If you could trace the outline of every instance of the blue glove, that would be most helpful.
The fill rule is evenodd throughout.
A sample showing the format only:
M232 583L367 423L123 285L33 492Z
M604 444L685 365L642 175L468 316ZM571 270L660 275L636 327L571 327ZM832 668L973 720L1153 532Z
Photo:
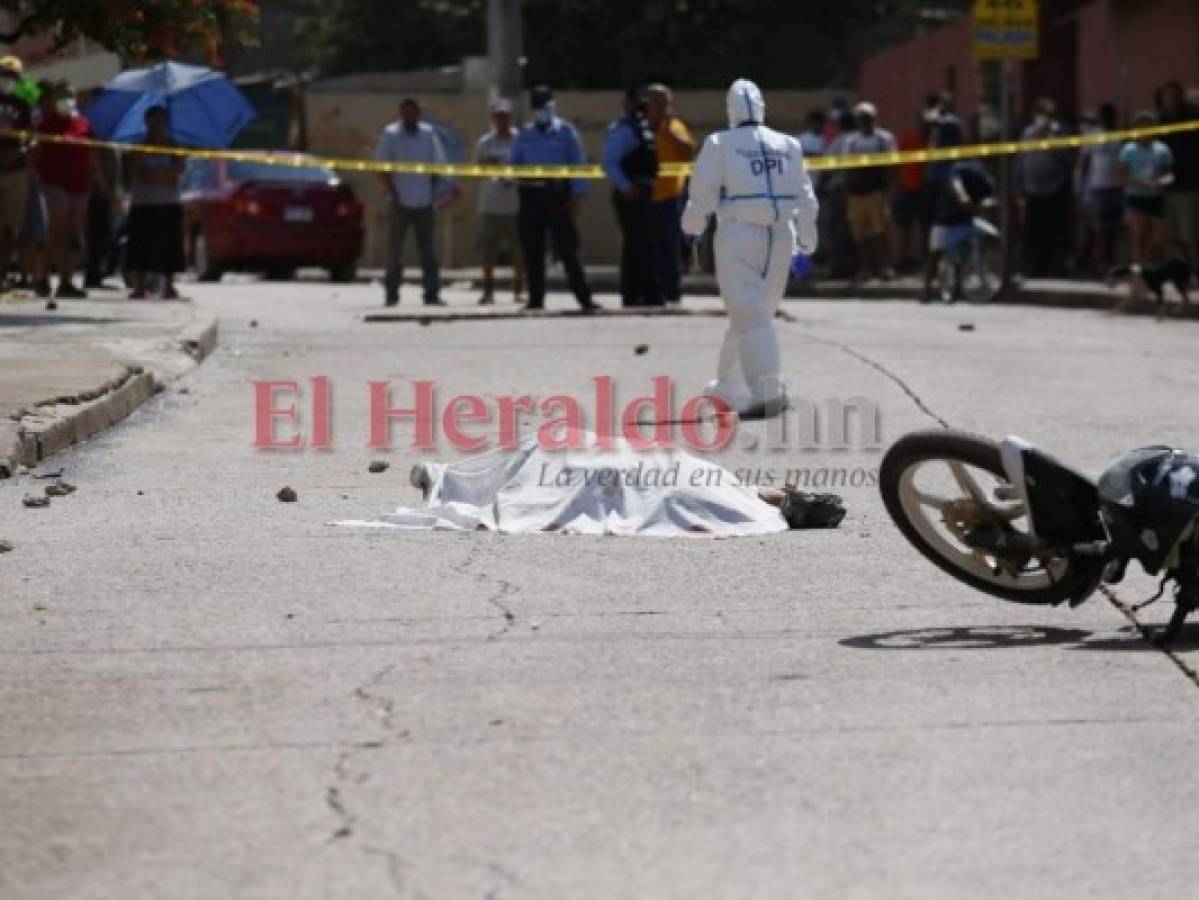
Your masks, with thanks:
M812 271L812 264L810 256L802 253L798 253L792 259L790 269L791 275L798 279L806 278Z

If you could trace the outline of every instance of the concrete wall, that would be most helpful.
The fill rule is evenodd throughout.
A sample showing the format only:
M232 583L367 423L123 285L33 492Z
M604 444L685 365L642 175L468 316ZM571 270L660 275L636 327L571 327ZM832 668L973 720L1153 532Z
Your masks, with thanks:
M1041 95L1053 97L1065 113L1092 110L1105 101L1115 102L1125 117L1137 109L1152 106L1154 90L1167 80L1178 79L1185 85L1199 85L1199 0L1094 0L1071 16L1042 24L1042 60L1013 66L1014 116L1022 122L1033 99ZM978 111L983 89L980 65L971 58L970 21L965 16L864 61L859 74L860 93L878 104L883 124L893 129L906 127L926 93L947 88L956 94L960 114L969 125Z
M1168 80L1177 79L1187 86L1199 85L1199 4L1192 0L1095 0L1079 12L1079 91L1081 108L1093 107L1105 101L1115 102L1124 112L1153 106L1153 92Z
M317 84L308 89L306 102L310 149L315 154L365 158L372 155L380 129L396 117L396 92L327 90ZM451 129L468 155L473 152L474 142L488 127L486 94L473 92L425 93L419 96L427 118ZM604 130L620 110L621 93L614 92L562 92L556 97L559 113L578 126L591 160L599 159ZM605 181L594 181L580 218L584 261L593 264L613 264L618 261L619 239ZM454 267L476 264L473 241L476 182L468 179L460 183L466 195L441 217L439 238L443 265ZM830 91L767 91L768 120L773 127L798 134L809 109L828 107L835 93ZM711 131L726 127L724 91L680 92L676 97L676 110L700 141ZM382 265L386 212L376 175L346 175L367 204L367 240L362 264L369 266Z
M938 28L918 34L909 42L889 49L863 62L859 74L859 89L863 97L878 105L881 124L896 132L908 130L928 94L948 90L954 94L958 110L964 121L970 124L979 107L982 90L979 64L971 58L971 30L968 18L961 18Z

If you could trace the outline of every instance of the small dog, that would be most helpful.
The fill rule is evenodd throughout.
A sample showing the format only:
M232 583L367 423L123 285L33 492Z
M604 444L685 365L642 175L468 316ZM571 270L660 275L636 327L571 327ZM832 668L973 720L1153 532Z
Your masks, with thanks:
M1161 307L1165 301L1164 287L1167 283L1172 284L1178 292L1184 306L1189 304L1189 289L1193 275L1193 267L1183 259L1175 258L1163 263L1146 265L1135 264L1114 269L1111 273L1112 277L1128 276L1130 292L1128 303L1134 305L1145 301L1150 293L1154 296L1157 305Z

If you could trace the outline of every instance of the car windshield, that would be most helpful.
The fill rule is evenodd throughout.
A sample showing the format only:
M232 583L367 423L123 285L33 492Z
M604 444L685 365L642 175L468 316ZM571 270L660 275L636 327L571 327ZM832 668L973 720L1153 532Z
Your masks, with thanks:
M337 180L335 174L330 170L322 167L310 166L275 165L259 162L231 161L228 168L228 176L230 180L239 182L256 181L327 183Z

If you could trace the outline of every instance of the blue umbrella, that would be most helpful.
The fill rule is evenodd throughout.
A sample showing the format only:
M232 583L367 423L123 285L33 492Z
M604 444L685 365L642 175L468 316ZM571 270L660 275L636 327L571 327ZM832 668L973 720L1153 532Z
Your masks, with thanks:
M179 144L196 147L227 147L238 133L254 118L256 112L237 87L223 74L207 68L165 61L150 68L126 71L110 81L88 106L85 112L94 133L102 139L124 142L136 142L145 138L144 113L155 104L165 106L170 112L170 136Z

